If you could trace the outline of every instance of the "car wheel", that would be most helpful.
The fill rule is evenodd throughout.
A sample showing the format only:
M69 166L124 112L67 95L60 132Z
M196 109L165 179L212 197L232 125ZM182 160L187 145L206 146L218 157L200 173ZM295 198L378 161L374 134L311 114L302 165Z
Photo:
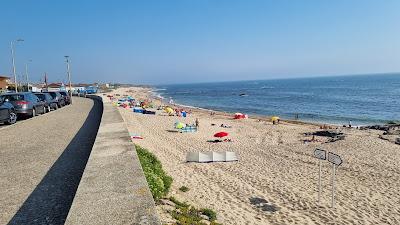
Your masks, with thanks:
M35 117L36 115L36 111L34 107L32 110L32 117Z
M57 110L59 108L57 103L56 105L55 103L55 105L54 109Z
M5 123L9 125L14 124L16 122L17 118L17 114L13 111L9 112L9 118Z

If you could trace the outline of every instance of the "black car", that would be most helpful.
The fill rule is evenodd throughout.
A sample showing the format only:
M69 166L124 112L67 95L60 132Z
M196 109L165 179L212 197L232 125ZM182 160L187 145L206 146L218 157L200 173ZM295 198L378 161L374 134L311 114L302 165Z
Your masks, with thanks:
M16 113L13 105L7 101L2 101L0 98L0 123L10 124L14 124L15 123L17 119L17 115Z
M71 100L70 96L67 91L59 91L59 92L64 98L66 106L67 105L71 104Z
M52 108L54 110L58 109L58 107L57 103L53 97L48 93L34 93L43 103L44 101L46 112L50 112Z
M30 92L23 92L19 93L9 93L1 95L0 96L1 101L7 101L13 105L16 113L19 115L25 116L24 115L32 117L36 116L38 114L44 114L45 112L45 107L44 102L40 101L40 99L32 93Z
M50 91L48 92L44 92L42 93L46 93L50 94L53 98L54 102L56 102L56 103L59 109L60 108L64 106L65 106L65 102L64 97L58 92L54 91Z

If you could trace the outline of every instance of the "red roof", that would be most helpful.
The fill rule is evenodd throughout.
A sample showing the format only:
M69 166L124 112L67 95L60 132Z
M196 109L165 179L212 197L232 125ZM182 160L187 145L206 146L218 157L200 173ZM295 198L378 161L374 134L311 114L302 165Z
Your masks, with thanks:
M47 85L49 86L47 87L58 88L59 88L63 86L63 83L51 83Z

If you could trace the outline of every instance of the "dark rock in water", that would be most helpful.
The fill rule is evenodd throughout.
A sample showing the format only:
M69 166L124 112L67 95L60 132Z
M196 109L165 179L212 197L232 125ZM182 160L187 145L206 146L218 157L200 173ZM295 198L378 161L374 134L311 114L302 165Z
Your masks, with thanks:
M305 135L310 135L321 136L335 138L339 136L344 136L344 133L336 131L322 130L324 131L318 131L311 133L305 133Z
M385 131L396 129L400 129L400 124L388 124L384 125L378 125L364 126L359 129L365 130L368 129L380 130Z
M379 135L379 138L383 140L385 140L391 142L395 144L399 144L400 146L400 139L399 135Z
M400 129L396 130L395 130L390 129L386 131L382 134L385 135L400 135Z
M324 131L319 131L307 133L304 134L306 135L311 136L320 136L327 137L331 138L326 142L335 142L339 140L344 140L345 138L345 134L341 132L339 132L335 130L331 131L327 130L322 130Z

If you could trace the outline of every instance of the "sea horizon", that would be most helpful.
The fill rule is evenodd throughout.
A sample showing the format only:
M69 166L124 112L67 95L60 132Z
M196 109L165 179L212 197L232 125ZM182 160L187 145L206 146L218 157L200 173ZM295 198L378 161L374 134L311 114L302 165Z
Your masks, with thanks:
M400 102L400 73L382 73L378 74L363 74L315 77L272 79L263 80L229 81L159 85L153 85L156 94L166 99L172 98L176 104L231 113L240 112L255 116L279 116L284 119L296 119L297 116L300 121L342 125L351 123L355 126L382 124L400 120L400 113L397 112L396 107Z

